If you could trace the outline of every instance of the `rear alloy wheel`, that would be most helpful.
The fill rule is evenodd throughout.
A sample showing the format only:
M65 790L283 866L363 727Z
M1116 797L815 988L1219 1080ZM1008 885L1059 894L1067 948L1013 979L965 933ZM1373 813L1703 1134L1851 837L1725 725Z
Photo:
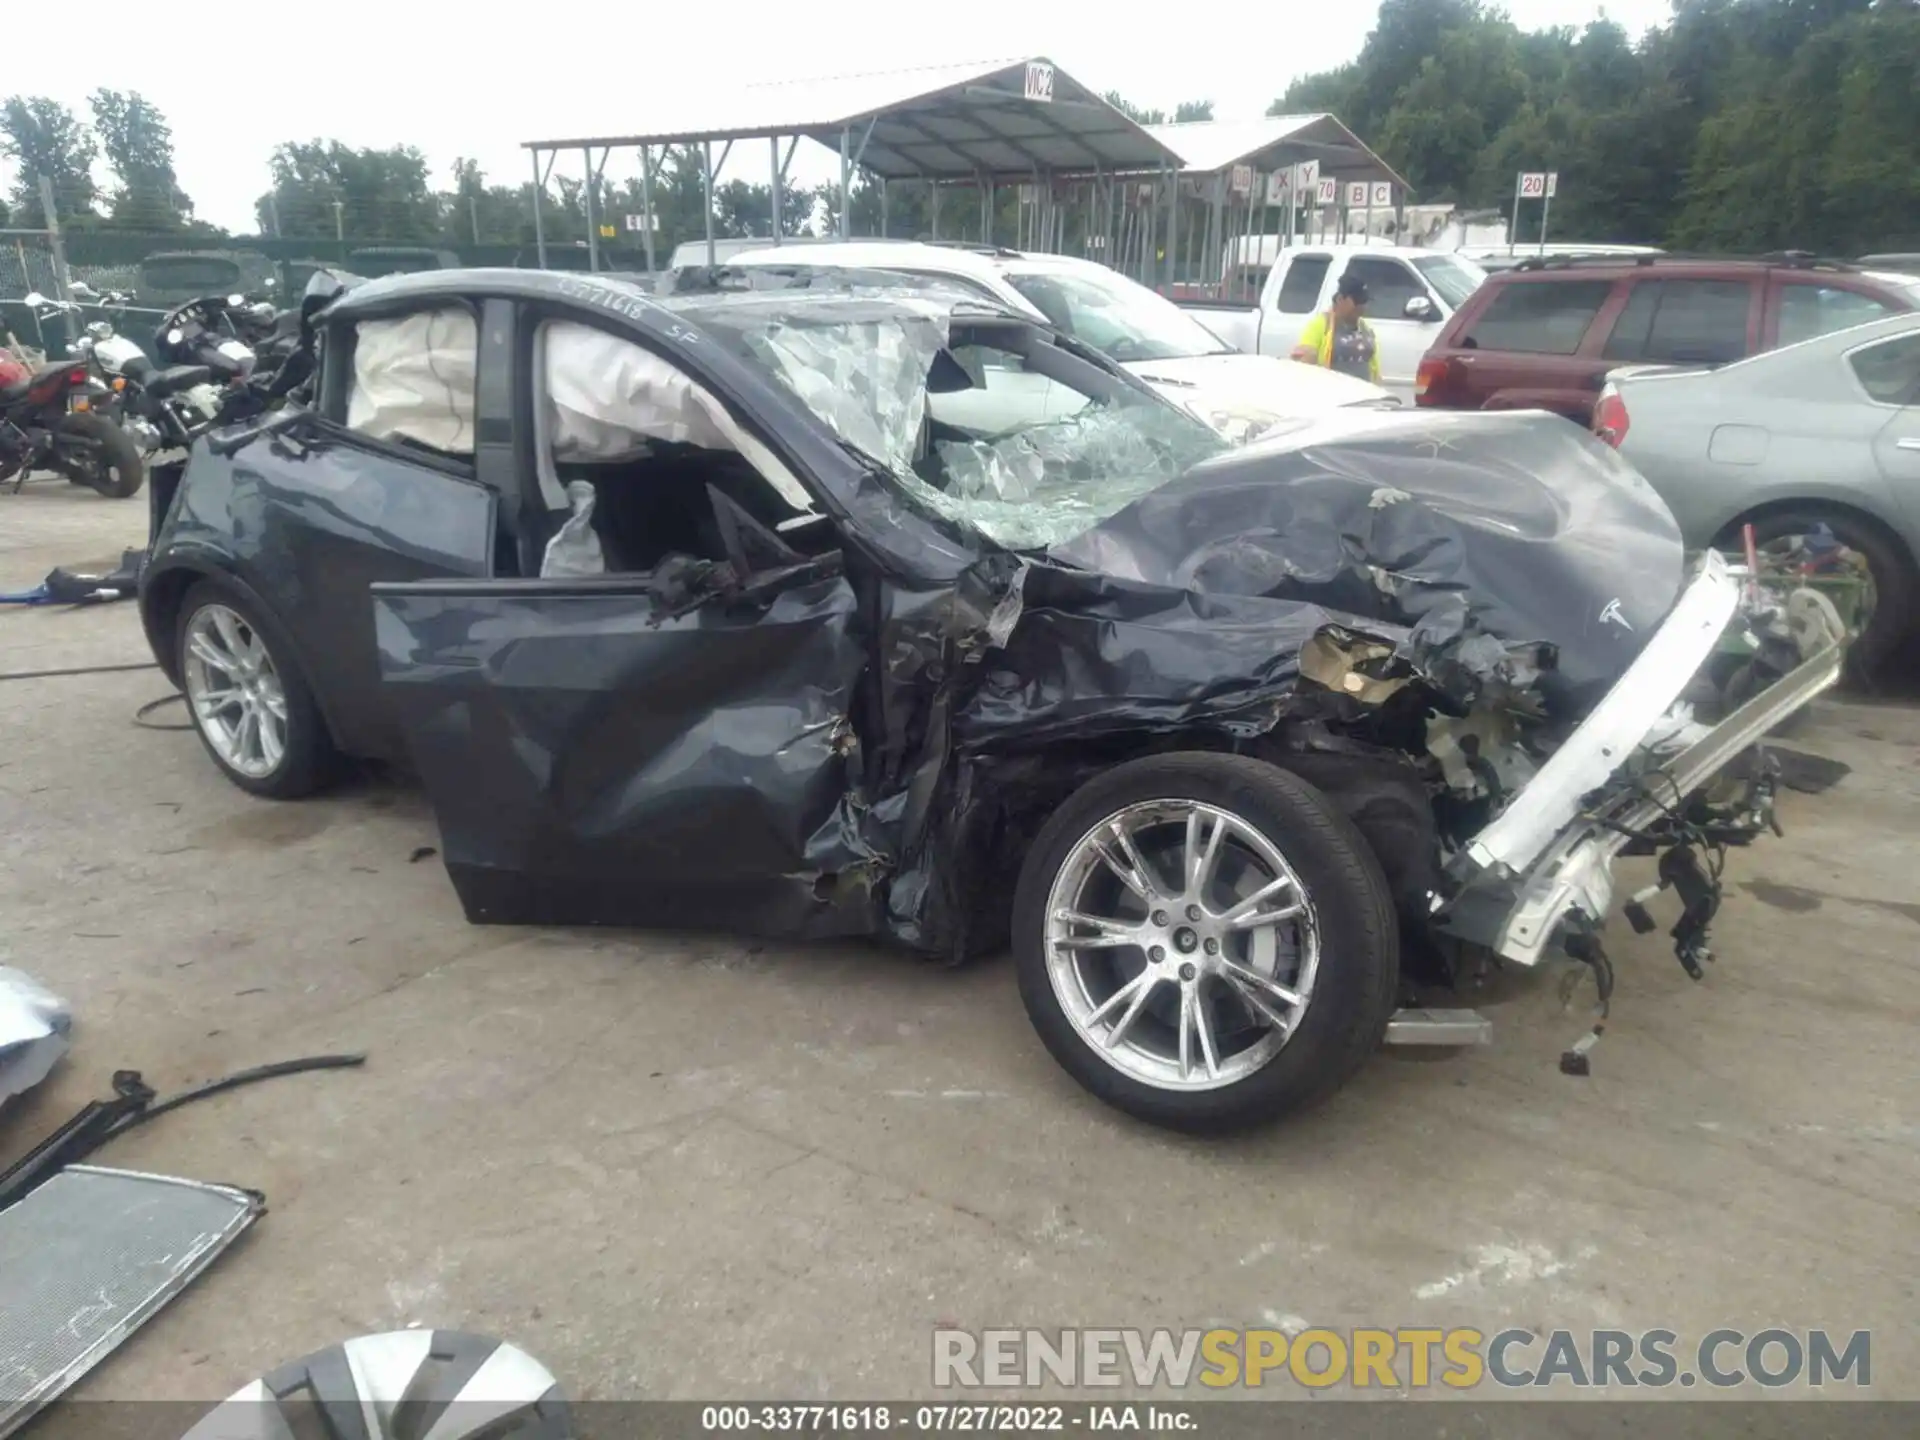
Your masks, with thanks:
M109 498L130 498L140 490L145 480L145 464L138 445L131 435L105 416L82 412L69 414L60 421L55 441L55 457L70 480L89 487Z
M181 677L191 719L206 749L230 780L251 793L271 798L296 799L320 788L329 773L333 754L323 721L302 678L287 657L279 653L241 601L210 581L191 590L182 609L178 635Z
M1015 957L1023 1001L1049 1051L1088 1091L1139 1118L1186 1131L1226 1130L1265 1121L1330 1094L1378 1047L1393 1005L1398 977L1398 933L1387 886L1363 838L1322 793L1289 772L1247 757L1193 753L1154 757L1115 768L1072 795L1042 830L1023 867L1014 912Z

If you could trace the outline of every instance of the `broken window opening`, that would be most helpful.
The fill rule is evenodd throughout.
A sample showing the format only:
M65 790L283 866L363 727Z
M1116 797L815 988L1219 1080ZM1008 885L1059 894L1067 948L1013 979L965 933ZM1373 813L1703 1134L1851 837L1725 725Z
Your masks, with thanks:
M346 419L347 427L373 439L408 445L442 457L470 461L474 455L479 332L473 312L457 304L386 318L363 320L355 326L351 386Z
M875 314L825 309L809 315L802 305L741 336L741 351L770 371L848 444L868 456L921 503L1013 549L1039 549L1071 538L1227 447L1215 431L1180 409L1058 345L1040 328L1004 318L971 320L923 299L895 299Z
M765 564L801 541L766 541L814 512L811 498L783 462L736 421L714 395L676 366L633 342L579 322L552 319L535 333L534 368L538 386L534 411L538 490L550 516L544 576L614 573L646 574L707 564ZM818 543L828 532L807 527Z

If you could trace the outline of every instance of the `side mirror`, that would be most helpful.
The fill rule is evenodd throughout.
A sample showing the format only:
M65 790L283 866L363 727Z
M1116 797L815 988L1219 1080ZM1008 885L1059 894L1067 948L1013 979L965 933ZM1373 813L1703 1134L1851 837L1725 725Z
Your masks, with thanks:
M1407 300L1403 312L1406 318L1423 322L1430 322L1438 319L1438 310L1427 296L1414 296Z
M36 291L30 291L23 298L24 303L30 307L40 307L47 303L46 298L40 293Z

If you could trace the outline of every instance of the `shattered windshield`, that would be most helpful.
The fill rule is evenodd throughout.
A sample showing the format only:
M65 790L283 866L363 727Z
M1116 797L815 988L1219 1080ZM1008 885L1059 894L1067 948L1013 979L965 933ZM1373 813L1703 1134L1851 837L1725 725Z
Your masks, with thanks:
M1008 270L1005 279L1060 330L1122 363L1186 358L1232 352L1223 348L1220 340L1186 312L1161 296L1118 275L1091 270Z
M1176 407L1061 347L1041 328L1000 316L968 317L945 304L899 297L884 302L851 300L792 306L771 314L758 302L759 323L745 323L743 313L703 315L703 320L791 391L847 444L871 459L920 502L1012 549L1041 549L1075 536L1228 446L1216 432Z

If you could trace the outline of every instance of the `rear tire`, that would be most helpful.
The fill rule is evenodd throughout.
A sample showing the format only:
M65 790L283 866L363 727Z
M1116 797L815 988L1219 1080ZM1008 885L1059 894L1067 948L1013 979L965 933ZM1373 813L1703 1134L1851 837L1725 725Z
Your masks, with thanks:
M1250 757L1194 752L1149 757L1116 767L1083 786L1063 803L1036 837L1023 865L1013 910L1013 949L1020 992L1030 1019L1051 1054L1088 1092L1133 1116L1177 1130L1218 1133L1268 1122L1325 1098L1347 1081L1379 1047L1395 1003L1399 978L1399 935L1391 894L1377 861L1357 829L1322 792L1293 774ZM1116 816L1135 837L1152 897L1146 899L1090 853L1118 851L1106 826ZM1299 903L1302 918L1234 924L1236 907L1262 915ZM1142 941L1100 942L1109 924L1140 926ZM1296 883L1271 886L1275 856ZM1164 913L1172 925L1164 941L1146 932ZM1225 816L1225 839L1206 840ZM1197 847L1208 857L1201 866L1188 864ZM1100 926L1078 916L1099 911Z
M311 691L278 633L262 628L249 602L216 581L204 580L193 585L181 602L176 629L176 651L190 719L204 747L225 776L238 787L263 798L298 799L324 788L337 771L339 757ZM254 711L254 729L246 733L241 722L247 711ZM242 663L237 667L201 658L214 655ZM260 742L263 726L272 734L271 743ZM223 695L234 697L225 703L215 703Z
M86 485L108 498L125 499L138 493L145 481L145 464L136 441L116 424L102 416L84 412L67 414L57 428L55 446L62 472L77 483ZM59 436L75 437L88 443L82 448L69 451L60 444Z

